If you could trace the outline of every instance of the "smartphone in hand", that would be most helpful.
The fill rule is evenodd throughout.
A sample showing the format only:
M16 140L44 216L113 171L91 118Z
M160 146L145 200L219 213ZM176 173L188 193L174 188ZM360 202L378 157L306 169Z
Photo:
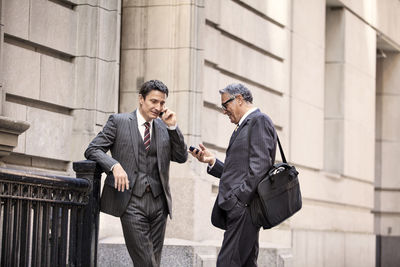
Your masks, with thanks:
M197 148L193 146L190 146L189 149L190 150L188 151L195 152L196 155L200 150Z

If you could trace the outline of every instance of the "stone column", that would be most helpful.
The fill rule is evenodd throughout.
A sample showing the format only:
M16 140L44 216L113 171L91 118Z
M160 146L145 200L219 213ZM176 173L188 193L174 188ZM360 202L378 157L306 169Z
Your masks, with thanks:
M4 21L3 23L4 18L3 14L4 10L4 1L2 0L0 0L0 115L4 114L3 113L3 105L4 100L3 87L3 75L2 71L3 63L2 57L3 59L3 53L4 33Z
M96 1L86 0L81 0L76 7L77 19L78 23L77 28L77 50L75 59L76 89L76 96L75 107L73 111L74 117L73 133L74 143L74 150L71 157L75 160L81 160L85 149L93 137L99 132L106 121L109 115L118 111L119 61L120 28L121 8L121 0Z
M141 1L123 1L122 14L121 67L120 103L119 108L121 112L132 112L138 105L138 89L143 82L152 79L162 80L168 87L170 92L166 105L177 113L178 124L184 135L187 144L198 144L200 137L202 94L202 69L203 59L202 36L201 32L204 25L204 20L203 16L204 4L202 0L195 0L175 1L171 0L161 1ZM167 228L167 237L179 238L193 240L198 223L208 224L208 220L195 220L196 216L206 216L196 204L197 201L201 201L201 192L208 189L202 187L202 182L197 173L193 172L195 165L187 164L180 165L172 163L170 171L170 180L173 202L173 219Z
M398 52L384 51L385 57L379 58L377 66L377 84L376 107L376 165L375 196L375 232L377 236L377 266L394 266L400 262L400 256L398 252L400 245L400 167L399 163L400 153L400 57Z

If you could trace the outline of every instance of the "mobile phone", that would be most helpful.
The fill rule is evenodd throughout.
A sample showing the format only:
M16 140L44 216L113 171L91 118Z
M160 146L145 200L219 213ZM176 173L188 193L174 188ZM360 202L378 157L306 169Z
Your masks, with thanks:
M195 151L196 155L199 151L199 149L193 146L190 146L189 149L191 152Z
M159 117L161 118L164 113L163 111L159 113Z

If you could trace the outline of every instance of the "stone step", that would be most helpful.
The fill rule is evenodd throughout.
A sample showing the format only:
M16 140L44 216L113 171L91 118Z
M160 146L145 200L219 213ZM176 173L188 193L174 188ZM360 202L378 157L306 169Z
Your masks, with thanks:
M186 242L189 244L183 244L179 242L181 244L165 244L163 249L161 263L161 267L215 267L217 255L219 249L216 245L212 245L196 244L192 242ZM118 267L133 266L125 244L103 243L99 243L98 258L98 267ZM258 265L260 267L266 266L271 267L292 267L292 252L290 248L265 247L261 247L259 252Z

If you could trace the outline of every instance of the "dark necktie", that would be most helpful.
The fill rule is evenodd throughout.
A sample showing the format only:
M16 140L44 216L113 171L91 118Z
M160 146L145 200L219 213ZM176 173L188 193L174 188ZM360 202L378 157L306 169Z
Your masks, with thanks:
M143 138L144 142L145 149L147 152L150 146L150 126L149 122L145 122L144 125L145 126L144 139Z

